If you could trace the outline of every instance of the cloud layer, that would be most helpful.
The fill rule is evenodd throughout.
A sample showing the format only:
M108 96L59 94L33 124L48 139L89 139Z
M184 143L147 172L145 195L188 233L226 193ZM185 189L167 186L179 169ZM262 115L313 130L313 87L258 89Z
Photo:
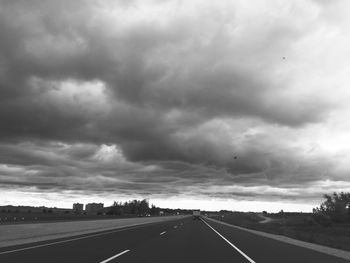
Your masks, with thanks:
M305 1L301 3L282 1L273 4L262 1L253 5L242 1L134 1L2 1L0 5L0 144L0 185L3 189L18 188L27 191L98 193L116 192L128 195L171 197L185 195L213 198L274 201L279 198L302 202L306 199L316 200L325 190L350 190L346 160L350 153L347 136L350 126L346 117L350 110L347 104L350 94L346 86L349 76L348 59L350 39L346 32L350 21L345 10L348 4L344 1ZM342 181L344 188L334 187ZM324 189L325 181L330 189Z

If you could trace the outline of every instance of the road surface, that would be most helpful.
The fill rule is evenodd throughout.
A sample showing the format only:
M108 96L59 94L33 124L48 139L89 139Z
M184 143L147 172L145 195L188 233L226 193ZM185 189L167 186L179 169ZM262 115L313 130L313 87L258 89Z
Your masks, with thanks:
M164 262L199 262L203 263L210 262L218 262L223 263L227 262L270 263L274 262L293 263L311 262L324 263L344 263L349 261L308 249L288 244L210 221L194 220L190 217L183 219L107 231L68 238L3 248L0 249L0 263L45 262L63 262L67 263L71 262L98 263L129 262L138 263L147 262L151 263Z

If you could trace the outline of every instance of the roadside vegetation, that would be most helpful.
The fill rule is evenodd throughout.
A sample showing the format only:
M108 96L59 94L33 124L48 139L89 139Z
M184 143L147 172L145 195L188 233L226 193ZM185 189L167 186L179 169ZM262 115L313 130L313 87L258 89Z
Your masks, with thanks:
M150 206L148 200L144 199L142 200L132 200L125 202L114 202L112 206L106 207L94 212L88 212L84 211L78 212L71 209L41 207L19 206L4 206L0 207L0 224L30 223L43 222L53 222L62 221L83 220L107 219L116 218L129 218L133 217L156 216L178 215L191 214L193 210L160 208L153 205Z
M313 213L290 213L281 211L278 213L250 213L223 211L217 214L211 214L212 217L224 222L252 229L285 236L304 241L350 251L350 193L334 193L331 195L324 195L325 201L318 207L313 210ZM262 223L265 217L271 218L270 222Z
M191 214L193 210L183 209L178 209L160 208L153 205L150 206L148 200L145 199L141 200L134 200L122 203L123 202L116 202L111 206L105 209L105 215L124 216L136 216L141 217L146 216L150 216L173 215L180 215Z

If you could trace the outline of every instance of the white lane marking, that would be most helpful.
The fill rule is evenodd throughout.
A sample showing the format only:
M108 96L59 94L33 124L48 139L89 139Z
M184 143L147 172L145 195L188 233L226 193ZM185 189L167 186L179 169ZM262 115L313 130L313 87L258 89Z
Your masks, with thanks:
M173 227L176 228L177 228L177 224L176 226Z
M253 260L237 247L234 245L228 240L217 231L211 226L206 222L204 220L200 220L203 222L217 234L231 246L235 249L251 263L255 263L255 261Z
M42 247L54 245L64 243L70 242L74 241L88 238L93 237L114 233L128 230L135 229L147 226L148 225L139 225L141 226L137 226L125 228L123 229L119 229L112 231L96 234L75 238L59 241L54 242L40 245L33 246L22 248L12 250L1 252L0 251L0 255L5 254L21 251L33 249Z
M162 232L159 234L162 235L166 233L166 231Z
M106 232L96 234L88 235L81 237L63 240L45 244L27 247L17 249L6 251L0 252L0 255L5 254L7 254L21 251L33 249L42 247L54 245L64 243L70 242L74 241L88 238L98 236L105 235L118 232L145 227L156 224L161 223L163 223L163 221L158 222L146 223L135 226L132 226L121 229L114 230Z
M126 250L124 251L119 253L105 260L100 262L101 263L105 263L110 261L126 253L130 251L131 250Z

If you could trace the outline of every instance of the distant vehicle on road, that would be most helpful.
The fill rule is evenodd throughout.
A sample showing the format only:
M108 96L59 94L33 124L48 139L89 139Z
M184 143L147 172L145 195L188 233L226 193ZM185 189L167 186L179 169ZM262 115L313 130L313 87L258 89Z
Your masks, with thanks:
M193 219L195 220L199 220L200 218L200 210L193 210Z

